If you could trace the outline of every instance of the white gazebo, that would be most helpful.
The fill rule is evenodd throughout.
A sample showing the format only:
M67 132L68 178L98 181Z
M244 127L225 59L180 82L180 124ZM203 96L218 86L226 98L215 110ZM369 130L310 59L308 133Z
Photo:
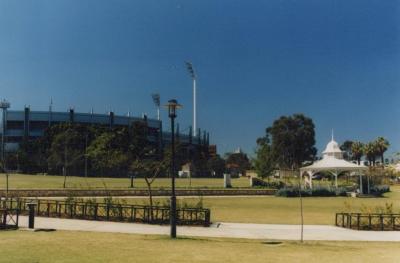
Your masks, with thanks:
M309 166L303 167L300 169L300 173L301 177L305 172L309 177L308 183L311 189L312 187L312 178L315 173L323 171L331 173L335 178L335 183L336 189L338 186L338 175L342 172L346 171L351 172L360 172L360 193L362 193L362 181L361 172L367 170L367 167L363 165L359 165L351 162L349 162L343 159L343 151L341 151L339 145L334 139L332 134L332 140L327 144L326 148L323 153L323 158Z

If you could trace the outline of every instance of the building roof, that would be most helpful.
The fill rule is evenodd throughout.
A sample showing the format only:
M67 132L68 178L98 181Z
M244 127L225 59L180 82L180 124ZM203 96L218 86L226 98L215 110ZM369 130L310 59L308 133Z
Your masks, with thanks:
M365 170L367 169L367 167L363 165L359 165L345 160L336 158L332 156L324 156L324 158L320 160L315 162L311 165L309 166L303 167L299 170L304 171L333 171L331 170L344 171Z
M332 153L342 153L342 151L339 146L337 142L333 139L333 136L332 139L327 145L324 151L323 150L323 154Z

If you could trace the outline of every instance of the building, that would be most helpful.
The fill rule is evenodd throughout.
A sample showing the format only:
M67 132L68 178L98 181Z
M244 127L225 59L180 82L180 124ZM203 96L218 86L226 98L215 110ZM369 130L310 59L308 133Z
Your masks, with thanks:
M162 147L169 143L171 138L171 132L163 132L163 126L161 120L151 119L144 116L142 118L138 117L115 115L113 111L107 114L85 113L78 113L71 109L66 112L54 112L50 109L49 111L31 111L30 107L25 107L23 111L7 110L0 124L0 134L4 135L5 151L10 152L16 151L23 140L28 139L34 139L43 136L46 129L52 125L63 123L76 123L86 125L103 125L111 128L116 127L128 127L133 123L139 121L145 121L148 126L148 138L150 142L158 143ZM190 145L209 145L208 137L204 131L202 136L199 128L198 136L193 138L190 131L188 134L179 134L179 139L180 143Z

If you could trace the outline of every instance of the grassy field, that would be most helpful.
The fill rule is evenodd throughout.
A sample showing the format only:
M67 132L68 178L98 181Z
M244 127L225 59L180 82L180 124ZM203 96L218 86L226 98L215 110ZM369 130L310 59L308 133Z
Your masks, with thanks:
M172 240L164 236L152 236L125 234L85 232L65 232L61 231L49 232L9 231L1 233L0 246L0 263L30 263L34 262L47 263L63 263L76 262L85 263L94 262L98 263L105 262L109 263L116 262L141 262L145 263L154 262L238 262L250 262L254 263L263 262L385 262L398 262L400 252L398 243L384 242L380 243L372 242L306 242L302 244L297 242L284 242L278 245L267 244L263 241L236 239L194 238L187 238Z
M203 206L211 209L211 218L213 222L230 222L253 223L259 223L300 224L300 202L299 198L289 198L269 196L261 197L249 197L203 197ZM392 192L388 193L382 198L362 198L340 197L313 197L303 198L304 216L304 220L305 224L334 224L334 217L336 212L354 211L362 211L366 212L369 209L375 210L376 206L384 207L386 203L392 203L395 211L400 212L400 186L392 187ZM184 198L180 197L178 202L193 205L199 202L200 198ZM148 199L138 198L123 199L131 204L145 204ZM155 198L161 204L167 201L165 198Z
M9 185L10 189L42 189L47 188L58 189L63 187L64 176L34 175L12 174L9 177ZM130 178L89 178L68 176L66 186L68 188L88 189L89 188L100 188L104 189L106 187L109 189L114 188L118 188L118 189L130 187ZM212 179L208 178L193 178L191 181L191 188L223 188L223 179L221 178ZM162 187L167 189L171 184L171 180L167 178L159 178L153 183L153 187L158 188ZM238 179L232 179L232 187L249 187L249 179L245 178L240 178ZM176 186L179 188L190 188L190 180L186 178L178 179L176 181ZM134 180L134 186L138 188L145 188L146 186L144 179L139 178ZM6 184L6 177L4 174L0 174L0 188L5 188Z

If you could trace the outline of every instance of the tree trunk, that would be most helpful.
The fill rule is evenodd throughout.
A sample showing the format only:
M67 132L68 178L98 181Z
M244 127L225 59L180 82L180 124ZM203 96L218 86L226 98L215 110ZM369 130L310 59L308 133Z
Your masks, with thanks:
M149 200L150 212L150 219L152 223L153 220L153 204L152 193L151 184L147 179L146 177L145 180L145 181L147 185L148 191Z
M381 157L381 164L383 168L384 166L384 155L382 152Z

